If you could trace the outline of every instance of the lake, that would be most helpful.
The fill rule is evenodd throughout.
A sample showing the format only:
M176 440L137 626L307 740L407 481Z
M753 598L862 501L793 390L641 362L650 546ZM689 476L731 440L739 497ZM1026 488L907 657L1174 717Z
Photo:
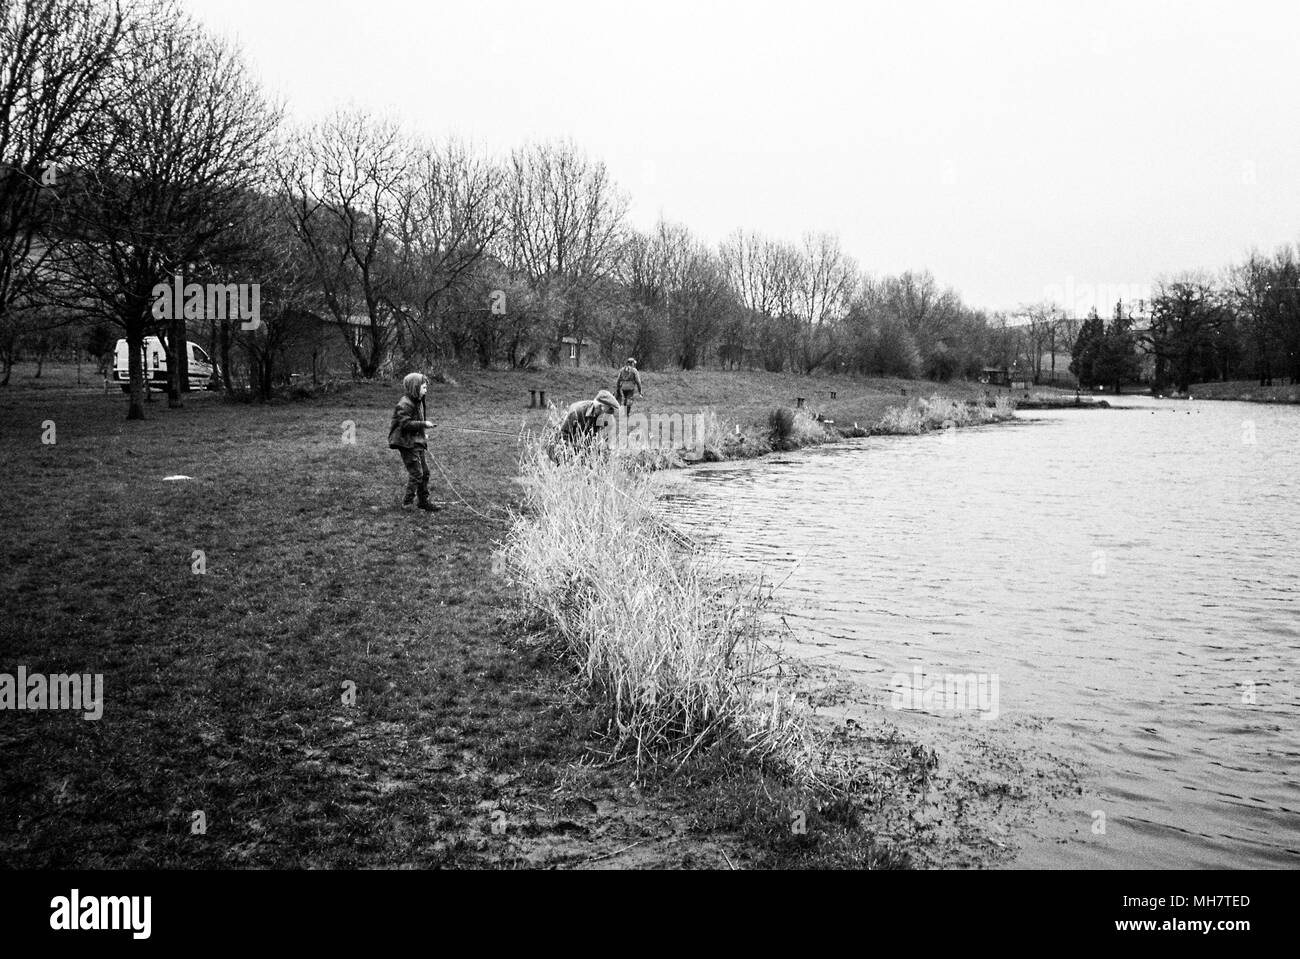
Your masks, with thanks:
M1124 409L1029 411L1010 424L915 437L876 437L757 460L697 467L665 479L667 505L675 524L715 544L729 566L767 572L791 629L785 653L817 662L851 683L863 704L876 704L940 742L969 742L971 736L1050 759L1076 772L1080 790L1053 799L1013 836L1018 867L1300 867L1300 697L1295 676L1300 657L1297 574L1300 569L1300 408L1229 402L1168 401L1125 396Z

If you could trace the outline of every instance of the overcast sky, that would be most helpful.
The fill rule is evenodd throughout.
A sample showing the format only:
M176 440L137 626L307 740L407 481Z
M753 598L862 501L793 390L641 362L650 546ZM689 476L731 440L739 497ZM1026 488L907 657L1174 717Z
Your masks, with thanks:
M1160 275L1191 269L1219 269L1251 249L1300 240L1300 4L1293 0L1258 2L916 2L820 3L813 0L619 3L377 0L184 0L202 22L238 40L252 68L296 120L311 120L344 103L398 116L414 133L467 138L494 152L530 139L569 138L605 164L630 197L633 223L648 228L662 213L714 243L739 226L795 241L806 230L832 230L869 273L927 268L974 306L1005 310L1052 295L1077 314L1117 291L1139 292Z

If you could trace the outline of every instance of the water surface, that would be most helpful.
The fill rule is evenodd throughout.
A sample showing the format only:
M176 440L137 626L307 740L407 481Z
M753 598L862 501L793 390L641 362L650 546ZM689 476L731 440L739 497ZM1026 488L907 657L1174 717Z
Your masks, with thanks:
M816 659L860 687L863 700L894 708L896 676L974 675L997 679L997 711L917 703L908 720L1005 739L1080 769L1081 795L1058 800L1017 840L1019 866L1300 866L1300 699L1296 679L1300 642L1296 578L1300 565L1300 408L1230 402L1172 402L1125 396L1126 410L1024 412L1022 422L919 437L880 437L761 460L696 468L667 480L668 498L677 524L717 543L728 562L784 581L779 594L794 634L786 652ZM1105 814L1105 834L1094 832L1098 811Z

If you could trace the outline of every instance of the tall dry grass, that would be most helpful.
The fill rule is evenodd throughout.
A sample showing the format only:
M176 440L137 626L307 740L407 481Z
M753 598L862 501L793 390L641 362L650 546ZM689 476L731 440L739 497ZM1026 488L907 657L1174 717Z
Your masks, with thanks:
M992 406L979 403L963 403L936 394L926 398L918 398L901 407L892 407L885 412L873 432L890 435L914 435L935 430L980 425L1014 418L1016 405L1009 397L997 396Z
M789 680L764 638L761 612L768 595L762 585L723 572L704 550L682 548L687 539L670 524L644 470L630 469L617 457L584 455L555 459L531 447L520 464L526 489L525 509L509 533L502 552L528 603L540 611L558 634L584 685L607 712L610 755L635 758L636 763L683 762L703 748L727 740L749 756L797 764L806 750L805 726Z

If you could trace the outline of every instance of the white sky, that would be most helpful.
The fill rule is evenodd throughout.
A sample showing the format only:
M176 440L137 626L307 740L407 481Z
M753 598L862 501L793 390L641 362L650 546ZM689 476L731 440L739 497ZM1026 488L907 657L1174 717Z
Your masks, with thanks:
M663 213L714 243L739 226L794 240L806 230L830 230L872 274L927 268L974 306L1007 310L1051 295L1080 316L1098 299L1104 316L1116 291L1139 293L1162 273L1223 267L1249 250L1300 240L1300 4L1293 0L1073 2L818 2L811 0L622 3L407 0L183 0L202 21L239 41L252 68L296 120L311 120L345 103L399 116L411 131L437 137L454 134L500 152L527 139L568 137L605 164L632 199L632 222L647 228Z

